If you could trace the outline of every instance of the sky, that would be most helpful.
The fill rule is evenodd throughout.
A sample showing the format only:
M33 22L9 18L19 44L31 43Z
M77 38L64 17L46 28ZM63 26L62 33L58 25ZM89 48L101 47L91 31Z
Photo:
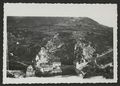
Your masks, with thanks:
M17 4L13 3L9 4L11 3L7 3L5 4L4 5L4 11L6 16L54 16L52 17L56 16L73 17L88 17L93 19L101 24L111 27L117 28L117 5L115 4L25 4L21 3Z

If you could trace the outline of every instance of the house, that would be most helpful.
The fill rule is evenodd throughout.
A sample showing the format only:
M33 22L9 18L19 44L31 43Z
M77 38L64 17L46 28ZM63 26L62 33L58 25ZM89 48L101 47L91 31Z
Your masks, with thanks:
M26 77L31 77L35 76L35 70L34 70L32 65L29 65L27 68L26 73Z
M61 67L60 69L61 63L62 62L54 62L50 65L51 64L42 64L41 67L41 72L43 72L43 73L51 71L51 73L56 73L61 72Z
M48 72L52 70L53 70L53 69L52 65L46 64L42 64L40 65L41 69L40 67L41 72L45 73L43 72Z
M53 62L52 64L53 68L60 67L61 66L61 62Z
M50 72L54 74L57 73L61 73L62 71L60 67L56 69L54 69Z

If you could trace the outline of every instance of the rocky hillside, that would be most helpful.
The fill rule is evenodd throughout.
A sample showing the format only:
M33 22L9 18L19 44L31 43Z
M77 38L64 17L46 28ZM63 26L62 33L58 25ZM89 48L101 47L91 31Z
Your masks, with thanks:
M7 19L7 23L8 43L8 69L24 69L34 61L36 56L40 51L42 47L46 50L46 53L50 61L54 61L57 58L59 58L62 65L75 65L75 62L79 62L79 63L83 61L83 59L88 62L94 62L94 61L97 57L98 56L103 54L113 48L113 28L105 26L100 24L94 20L87 17L8 17ZM110 58L113 58L112 54L110 54ZM107 65L107 61L106 59L106 63ZM102 58L106 58L106 55L105 57ZM104 64L105 66L105 61Z

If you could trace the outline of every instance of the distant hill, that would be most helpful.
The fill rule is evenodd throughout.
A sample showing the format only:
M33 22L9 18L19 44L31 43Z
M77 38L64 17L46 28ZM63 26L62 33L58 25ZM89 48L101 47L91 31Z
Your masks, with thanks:
M87 17L8 17L7 20L8 20L7 24L8 22L8 27L26 28L27 28L39 31L40 30L44 31L42 30L60 31L64 30L75 31L73 30L82 31L80 30L85 31L85 30L92 31L96 31L96 29L99 30L105 30L112 31L112 28L110 27L105 26L100 24L94 20Z

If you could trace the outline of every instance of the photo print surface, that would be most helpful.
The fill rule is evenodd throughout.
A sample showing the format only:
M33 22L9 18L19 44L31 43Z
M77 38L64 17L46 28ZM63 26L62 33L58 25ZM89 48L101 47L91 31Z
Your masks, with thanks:
M5 4L5 8L4 13L5 11L4 26L4 46L5 44L4 51L4 65L3 63L5 73L4 71L3 77L4 83L96 83L98 82L105 83L113 81L116 81L117 73L116 64L117 66L116 53L116 38L117 34L115 34L117 30L116 11L115 12L116 4L96 4L98 5L90 4L17 4ZM74 11L75 8L78 8L78 11ZM31 10L27 10L31 6ZM21 10L17 10L18 7ZM26 8L23 11L22 8ZM107 14L106 10L109 10ZM102 12L104 14L98 14ZM40 8L41 9L37 9L37 7ZM58 7L60 9L57 11ZM63 7L65 8L63 11ZM104 10L103 8L104 5Z

